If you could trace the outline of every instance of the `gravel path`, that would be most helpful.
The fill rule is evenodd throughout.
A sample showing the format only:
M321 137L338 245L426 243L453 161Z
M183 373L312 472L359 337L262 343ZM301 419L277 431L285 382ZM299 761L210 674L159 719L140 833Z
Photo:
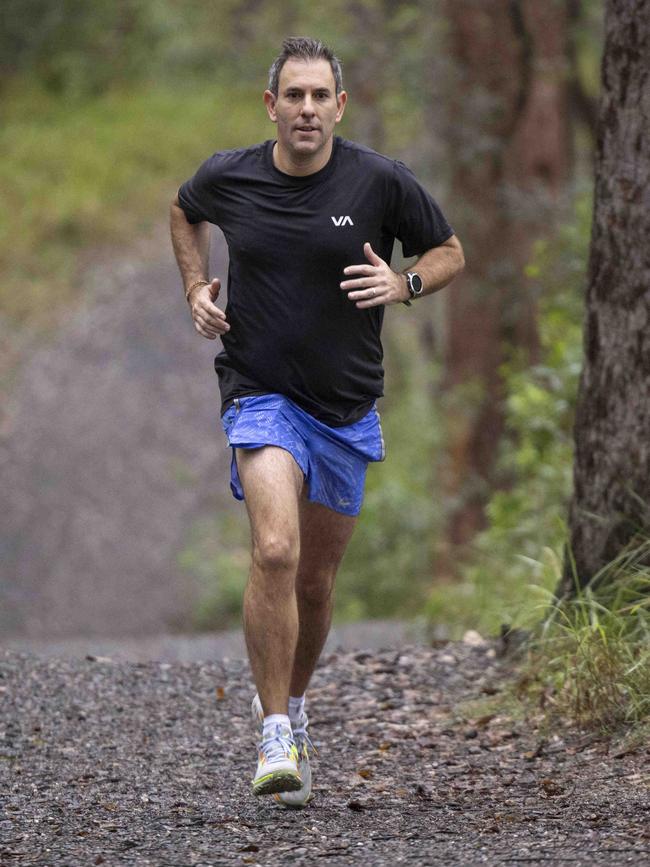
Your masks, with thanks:
M242 660L181 663L116 661L108 658L45 658L9 650L0 653L0 865L111 865L198 865L253 864L413 865L650 864L650 752L615 753L606 743L577 732L542 739L532 724L490 711L508 669L490 644L459 642L435 647L405 646L400 650L337 652L324 656L315 674L309 704L313 736L319 753L314 760L315 798L304 811L287 811L269 798L256 799L248 792L256 758L247 715L252 691L248 665Z

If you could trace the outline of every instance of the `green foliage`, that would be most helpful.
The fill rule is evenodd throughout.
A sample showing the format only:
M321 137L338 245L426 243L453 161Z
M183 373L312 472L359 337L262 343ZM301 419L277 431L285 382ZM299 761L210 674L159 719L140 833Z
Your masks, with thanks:
M579 9L577 20L571 21L570 36L575 45L577 66L577 71L581 84L588 96L596 99L600 90L600 62L604 37L604 24L605 20L603 0L580 0L580 4L575 4Z
M216 150L263 138L266 131L262 111L254 111L260 96L245 88L214 86L168 89L147 87L111 92L94 100L62 100L35 87L6 92L3 109L5 121L0 136L3 160L0 166L2 205L0 212L0 259L3 279L0 284L0 300L4 313L16 320L39 324L75 299L80 290L74 280L80 249L101 244L118 243L148 229L163 220L176 188L208 154ZM245 111L229 113L224 121L219 107L226 102L248 106Z
M3 0L4 26L0 33L0 55L5 81L11 82L24 77L36 81L50 94L68 98L96 97L127 84L139 86L154 81L172 86L187 78L209 81L242 81L243 61L237 75L231 74L241 55L235 42L241 4L234 0L214 0L210 3L186 0L181 5L173 0L115 0L111 3L87 0Z
M155 13L161 4L139 0L120 0L110 3L75 0L4 0L4 20L7 26L2 29L0 39L0 54L5 75L28 74L35 77L52 93L96 95L105 91L109 85L141 77L143 68L148 70L165 30Z
M611 733L625 725L638 725L650 719L650 538L631 540L616 560L609 564L569 601L560 603L551 594L544 600L547 616L536 630L528 650L527 659L518 681L518 695L528 704L543 711L550 729L558 717L571 720L579 725Z
M527 358L514 354L501 370L507 392L506 409L506 434L500 447L497 469L510 483L509 488L494 492L487 505L488 528L474 539L460 585L433 588L427 608L430 621L456 624L456 631L469 627L495 634L502 623L521 625L538 614L536 586L550 590L555 580L555 566L566 537L565 518L571 491L573 445L572 428L582 354L582 288L586 266L591 210L591 193L585 190L576 199L574 219L561 227L553 240L537 242L527 273L539 298L540 363L527 367Z

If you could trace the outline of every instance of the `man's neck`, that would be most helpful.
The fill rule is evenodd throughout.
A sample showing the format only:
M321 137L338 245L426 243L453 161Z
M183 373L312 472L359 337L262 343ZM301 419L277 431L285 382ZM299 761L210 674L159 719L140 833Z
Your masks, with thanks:
M297 176L306 176L317 172L321 169L328 163L332 153L333 147L333 139L330 140L323 151L313 155L306 155L304 160L294 158L280 147L278 142L276 141L273 148L273 161L276 168L286 174Z

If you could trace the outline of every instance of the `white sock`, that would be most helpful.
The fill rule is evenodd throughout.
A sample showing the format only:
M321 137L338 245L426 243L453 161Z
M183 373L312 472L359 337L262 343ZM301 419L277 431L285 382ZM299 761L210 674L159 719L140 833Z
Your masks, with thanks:
M289 716L284 714L272 714L264 717L263 739L274 736L276 728L278 724L290 729L291 727Z
M305 693L302 696L298 697L289 696L288 709L288 713L292 724L297 723L304 709L305 703Z

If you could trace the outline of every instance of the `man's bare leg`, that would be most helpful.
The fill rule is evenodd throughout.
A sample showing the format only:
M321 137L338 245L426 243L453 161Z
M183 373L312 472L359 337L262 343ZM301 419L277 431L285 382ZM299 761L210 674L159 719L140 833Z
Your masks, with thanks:
M305 488L299 504L300 528L300 555L296 580L296 590L299 618L299 631L290 685L290 695L297 697L303 695L315 668L329 632L332 617L334 581L340 563L352 535L357 519L336 512L318 503L308 502Z
M287 714L290 678L298 634L298 612L295 587L300 548L299 502L303 481L302 472L288 451L272 446L267 446L253 450L236 449L238 468L251 525L252 545L252 558L250 574L244 595L244 632L253 676L265 715Z

